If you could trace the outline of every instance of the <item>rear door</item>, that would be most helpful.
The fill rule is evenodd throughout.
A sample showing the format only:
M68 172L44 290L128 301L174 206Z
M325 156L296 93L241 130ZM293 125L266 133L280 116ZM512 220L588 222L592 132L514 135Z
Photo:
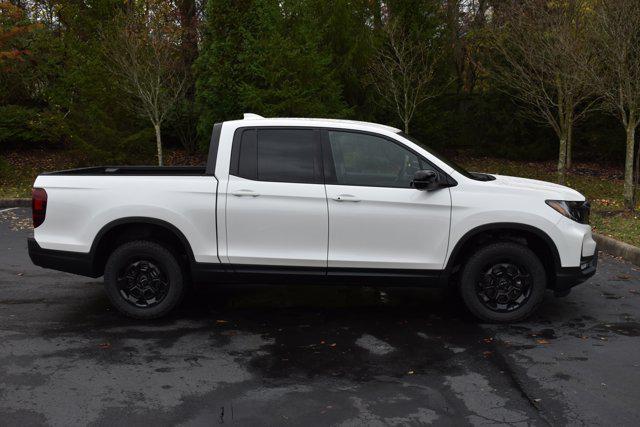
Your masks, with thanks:
M229 261L236 266L280 266L320 268L323 274L327 260L328 210L322 172L320 134L318 130L306 128L264 128L239 128L234 138L227 191L226 206L227 246Z
M374 270L442 270L447 251L451 210L451 201L449 189L445 188L430 192L416 190L410 186L416 170L435 169L430 163L400 143L381 135L347 130L325 130L323 134L323 150L325 162L326 187L329 211L329 239L328 262L329 272L334 268Z

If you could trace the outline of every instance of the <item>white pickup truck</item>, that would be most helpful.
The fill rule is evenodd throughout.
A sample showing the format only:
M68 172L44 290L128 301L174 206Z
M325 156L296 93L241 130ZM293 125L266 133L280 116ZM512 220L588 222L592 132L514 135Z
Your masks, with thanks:
M264 118L248 113L244 119L214 125L206 167L97 167L46 173L37 177L33 191L34 236L28 243L30 258L39 266L92 277L104 276L106 291L115 308L135 318L155 318L166 314L178 304L190 283L239 283L243 282L312 284L325 283L389 286L456 286L470 311L484 321L513 322L529 316L542 301L547 288L560 297L595 273L598 255L589 224L589 205L581 194L564 186L527 179L468 172L392 127L370 123L322 119Z

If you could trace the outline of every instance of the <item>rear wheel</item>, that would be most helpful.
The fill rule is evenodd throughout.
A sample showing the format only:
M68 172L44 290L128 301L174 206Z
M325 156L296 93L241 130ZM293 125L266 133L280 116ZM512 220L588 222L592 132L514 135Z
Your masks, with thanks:
M182 300L185 290L184 275L179 263L173 253L163 246L155 242L147 241L132 241L119 246L108 258L105 268L104 277L105 288L111 302L119 311L128 316L141 319L150 319L162 317L172 310Z
M543 265L534 252L526 246L512 242L499 242L479 248L469 259L463 268L460 278L460 293L470 311L479 318L486 321L507 323L523 320L534 312L542 301L547 286L546 273Z

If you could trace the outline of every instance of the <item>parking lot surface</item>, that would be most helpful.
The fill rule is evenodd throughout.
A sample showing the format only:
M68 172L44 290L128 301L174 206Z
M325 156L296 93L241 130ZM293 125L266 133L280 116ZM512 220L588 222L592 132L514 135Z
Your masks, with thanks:
M538 313L527 322L507 326L478 324L452 295L433 291L303 286L263 287L211 287L192 293L170 318L149 322L127 319L111 308L100 281L42 269L31 264L26 251L26 238L31 234L28 209L0 210L0 425L207 425L218 424L257 425L495 425L640 425L640 272L637 267L601 254L598 274L563 299L548 295Z

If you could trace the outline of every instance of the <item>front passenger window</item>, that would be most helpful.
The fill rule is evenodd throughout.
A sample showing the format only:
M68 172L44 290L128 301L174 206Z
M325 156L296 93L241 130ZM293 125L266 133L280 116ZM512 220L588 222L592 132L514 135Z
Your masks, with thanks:
M363 133L340 131L329 131L329 139L336 172L337 184L344 185L386 187L409 188L415 172L426 168L425 162L409 150L385 138Z

